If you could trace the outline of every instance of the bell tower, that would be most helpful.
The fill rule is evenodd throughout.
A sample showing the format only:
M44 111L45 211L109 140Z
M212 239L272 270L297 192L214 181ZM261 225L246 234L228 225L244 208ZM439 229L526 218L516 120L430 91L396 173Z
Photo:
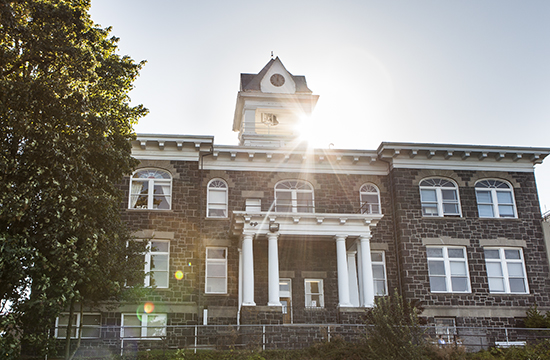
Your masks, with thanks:
M304 76L296 76L288 72L278 57L270 60L264 68L257 74L241 74L240 90L238 93L233 125L233 131L239 132L240 146L271 147L284 147L297 139L298 135L296 127L301 118L311 115L319 96L313 95L307 84Z

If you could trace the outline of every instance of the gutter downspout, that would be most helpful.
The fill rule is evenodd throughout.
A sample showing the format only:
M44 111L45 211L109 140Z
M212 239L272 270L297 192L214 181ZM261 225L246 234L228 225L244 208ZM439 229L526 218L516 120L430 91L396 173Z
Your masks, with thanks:
M204 217L200 222L200 229L199 236L200 242L198 245L199 250L197 254L198 269L199 279L198 283L200 283L200 279L205 279L202 272L202 267L203 263L201 254L203 254L205 250L203 239L204 221ZM203 160L205 156L210 156L214 154L214 138L212 138L212 143L209 152L203 153L199 153L199 177L200 179L199 184L202 186L204 178L204 174L203 170L204 165ZM202 303L203 299L202 292L205 290L199 288L198 291L197 303L197 307L198 323L204 323L204 313ZM199 189L198 195L199 201L199 217L201 217L205 201L204 201L202 189ZM202 316L202 319L199 318Z

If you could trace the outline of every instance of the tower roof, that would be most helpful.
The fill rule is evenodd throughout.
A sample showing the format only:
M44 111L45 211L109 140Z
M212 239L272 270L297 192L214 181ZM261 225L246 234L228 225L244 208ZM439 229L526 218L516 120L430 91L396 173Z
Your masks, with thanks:
M278 56L274 59L271 59L258 74L241 73L241 78L240 91L261 91L261 81L265 76L268 72L271 67L278 63L282 67L283 67L288 74L292 79L296 85L296 92L305 93L313 93L307 86L305 76L301 75L292 75L284 66Z

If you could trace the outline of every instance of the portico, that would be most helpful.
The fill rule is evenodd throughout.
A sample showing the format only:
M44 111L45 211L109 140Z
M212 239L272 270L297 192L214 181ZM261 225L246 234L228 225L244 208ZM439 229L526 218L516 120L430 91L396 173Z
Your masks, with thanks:
M342 214L288 213L233 211L232 233L240 237L241 250L242 256L241 261L242 279L240 285L242 296L239 306L256 306L254 295L254 244L257 239L267 240L268 278L268 307L281 307L279 288L279 243L281 239L285 241L303 241L303 239L313 239L326 242L334 242L336 258L338 297L338 308L370 307L374 305L374 291L373 276L370 252L370 241L372 234L372 229L384 215L378 214Z

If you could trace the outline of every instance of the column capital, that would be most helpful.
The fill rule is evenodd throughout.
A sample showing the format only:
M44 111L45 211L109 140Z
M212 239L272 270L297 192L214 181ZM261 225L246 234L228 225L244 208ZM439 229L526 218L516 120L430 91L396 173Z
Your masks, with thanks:
M347 240L345 239L349 236L346 234L338 234L334 236L334 238L336 241Z
M371 237L372 239L372 233L371 235L370 228L367 233L362 234L358 237L361 242L366 241L370 241Z
M280 234L279 232L275 232L275 233L270 232L266 234L268 239L278 239L278 238Z

